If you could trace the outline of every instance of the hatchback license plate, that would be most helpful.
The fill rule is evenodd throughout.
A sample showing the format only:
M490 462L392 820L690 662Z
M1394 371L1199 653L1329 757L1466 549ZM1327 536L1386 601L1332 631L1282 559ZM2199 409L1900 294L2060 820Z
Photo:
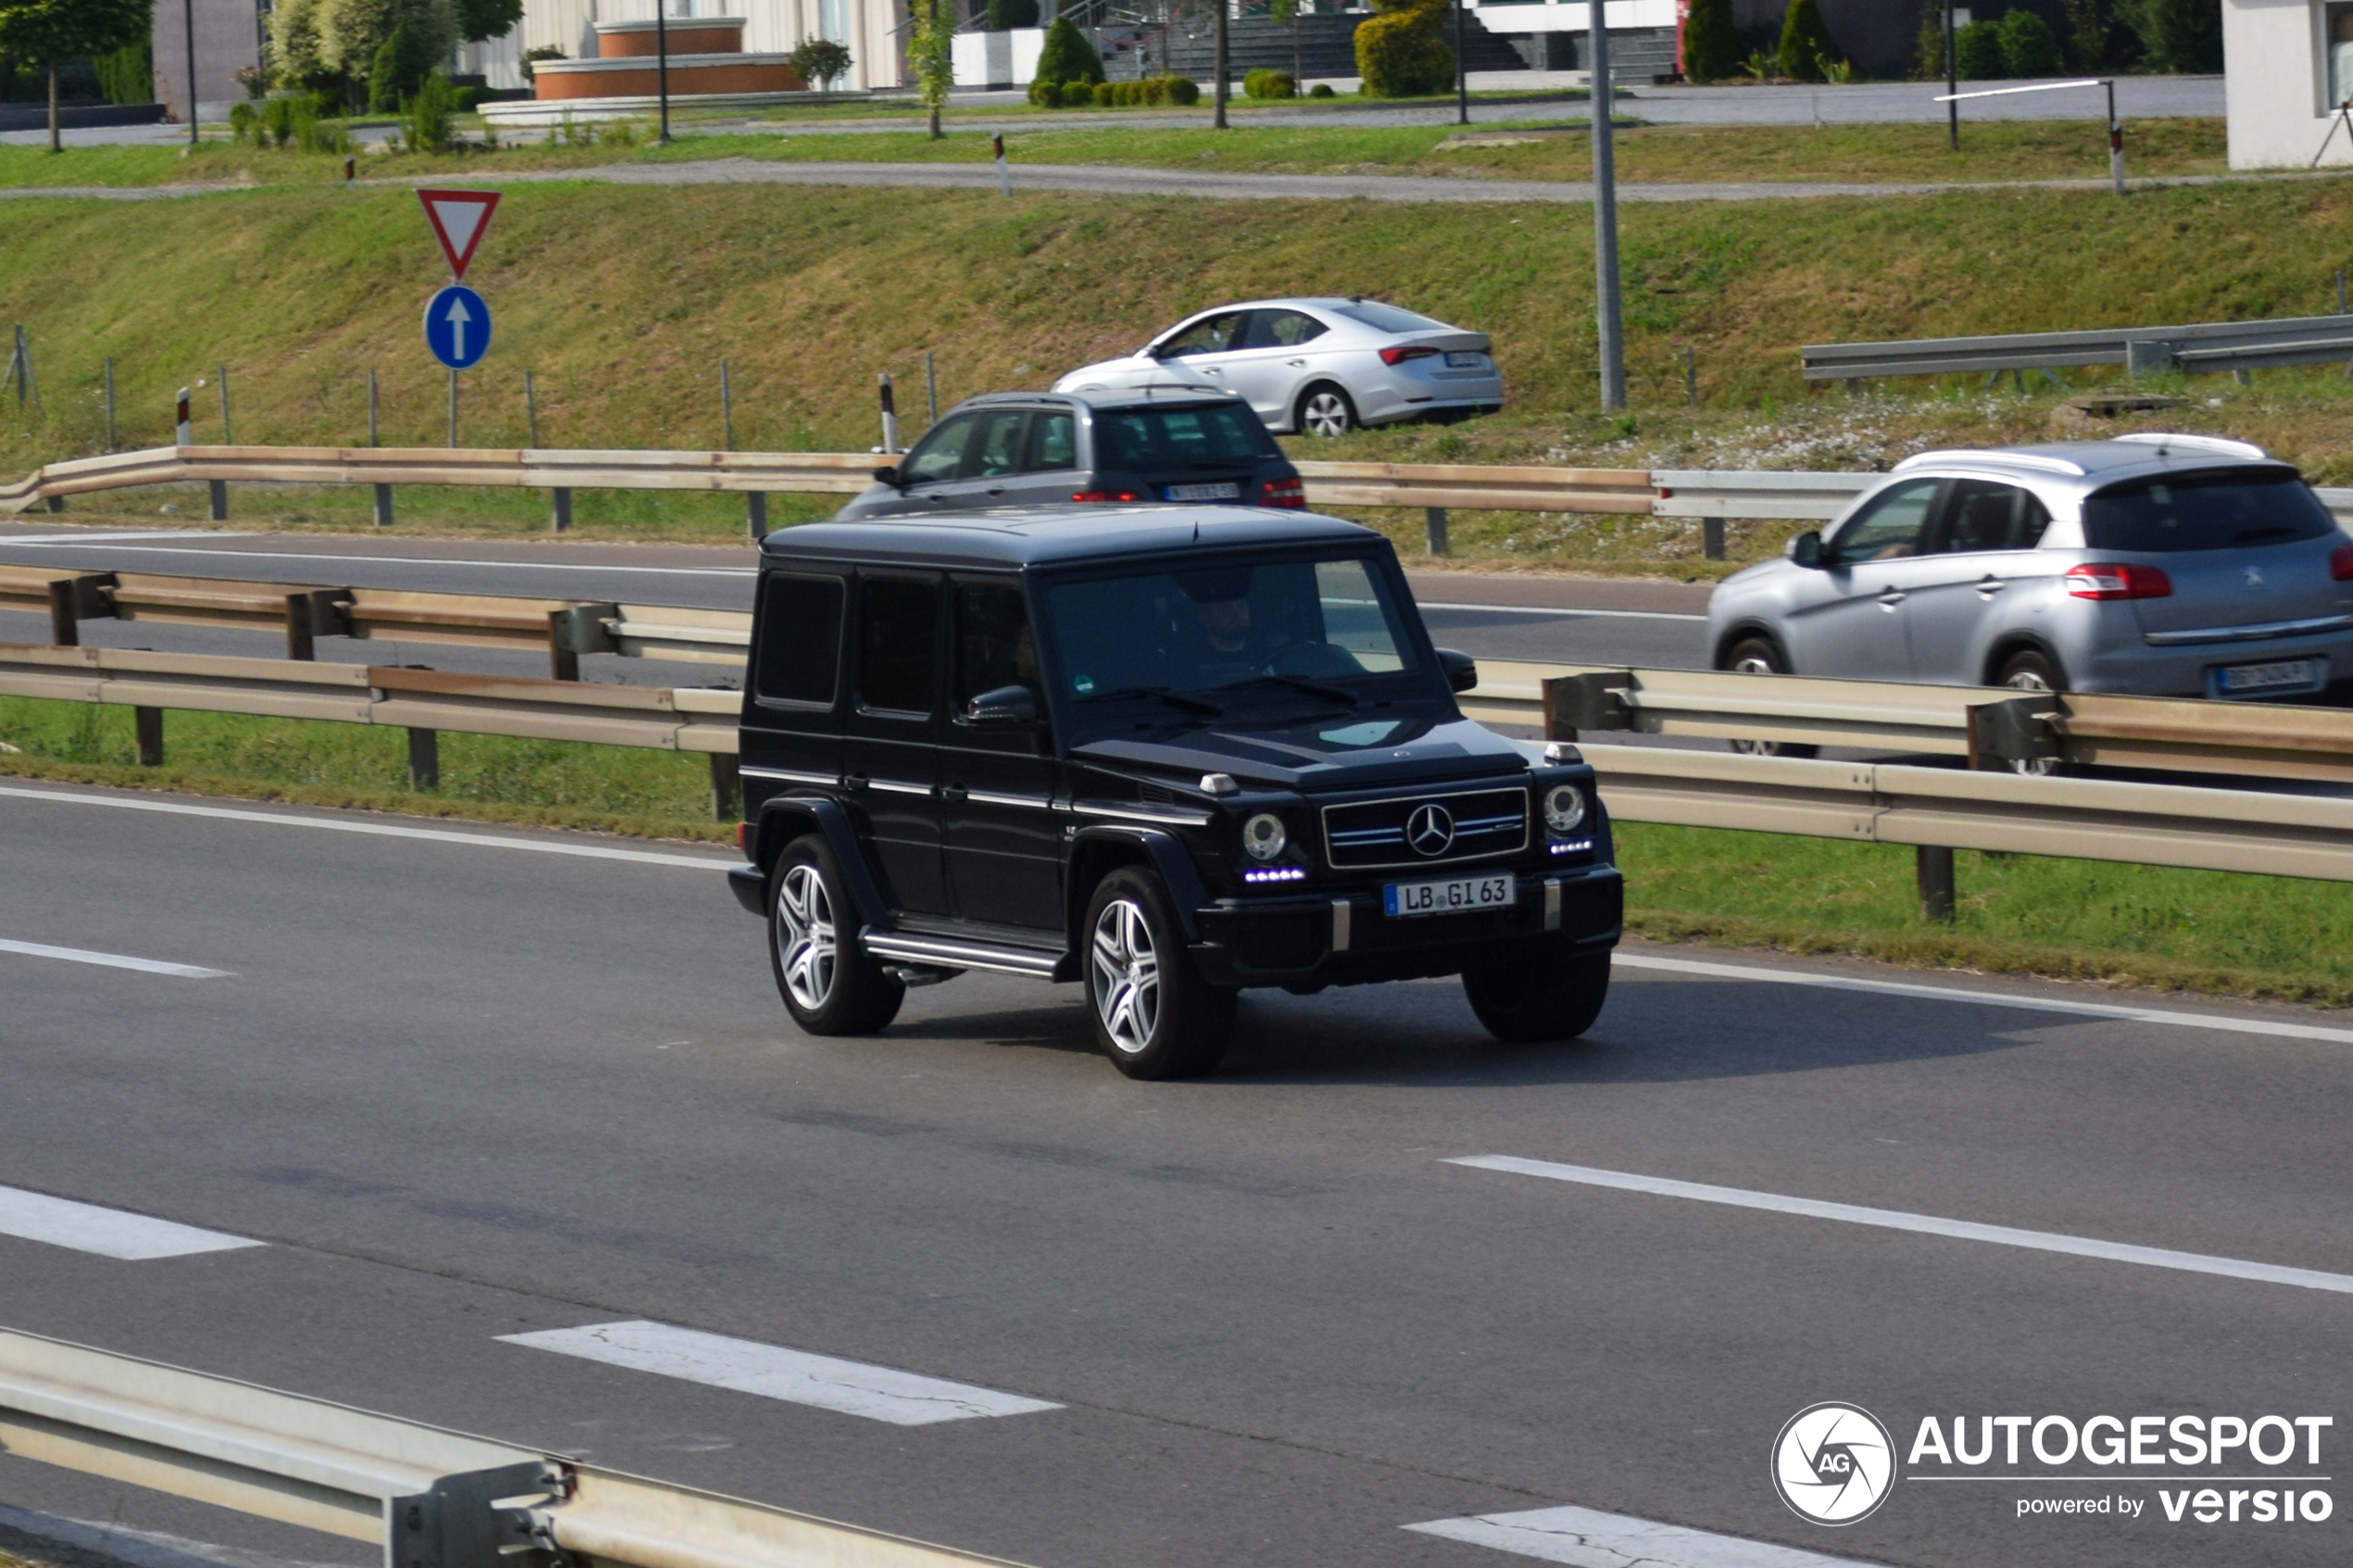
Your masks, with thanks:
M2232 696L2271 691L2315 689L2322 684L2316 659L2295 659L2224 667L2216 671L2216 689L2220 695Z
M1209 483L1174 484L1165 487L1165 499L1172 501L1233 500L1239 496L1239 483L1228 482Z
M1455 351L1447 353L1445 361L1449 367L1460 369L1479 367L1485 365L1487 357L1482 353Z
M1389 884L1384 888L1386 911L1390 918L1475 911L1510 907L1516 900L1516 879L1509 872L1481 876Z

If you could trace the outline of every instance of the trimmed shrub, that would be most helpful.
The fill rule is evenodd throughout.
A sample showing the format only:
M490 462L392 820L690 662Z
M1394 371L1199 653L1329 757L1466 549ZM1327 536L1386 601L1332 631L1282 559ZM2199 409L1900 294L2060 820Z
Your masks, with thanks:
M1683 35L1683 68L1687 79L1695 83L1727 81L1738 75L1747 49L1733 21L1732 0L1692 0Z
M1162 96L1154 100L1180 107L1191 107L1199 103L1202 91L1198 82L1189 78L1181 76L1165 76L1156 80L1162 91Z
M1085 81L1072 81L1062 83L1060 96L1060 106L1065 107L1091 107L1094 101L1094 89L1097 83Z
M1097 107L1112 107L1116 100L1115 84L1105 82L1093 84L1091 91L1093 103Z
M1448 6L1429 0L1374 0L1378 14L1357 26L1354 45L1365 94L1369 96L1389 97L1428 95L1444 92L1454 83L1454 56L1443 35Z
M1044 38L1037 70L1037 80L1058 84L1076 81L1091 84L1105 79L1101 56L1085 34L1064 16L1058 16Z
M233 103L230 111L230 123L234 142L242 143L254 133L257 118L252 105L245 100Z
M2007 75L2021 78L2042 78L2061 75L2064 66L2058 41L2048 25L2037 13L2022 8L2011 10L1997 25Z
M416 32L404 22L387 37L373 56L369 81L369 108L375 113L400 112L407 100L420 91L433 66L433 57Z
M1843 59L1831 37L1820 13L1818 0L1793 0L1785 18L1779 53L1780 74L1793 81L1817 82L1824 81L1826 65Z
M2007 63L2002 45L2000 25L1991 21L1974 21L1956 33L1956 53L1959 77L1964 80L1978 81L2002 78L2007 72Z
M1040 77L1033 81L1027 91L1028 101L1034 106L1045 107L1058 107L1060 99L1060 83Z
M1246 72L1244 80L1244 92L1247 96L1257 99L1287 99L1298 96L1297 81L1290 72L1277 69L1261 69Z
M1313 98L1331 98L1337 95L1334 88L1327 82L1319 82L1311 89L1307 95Z

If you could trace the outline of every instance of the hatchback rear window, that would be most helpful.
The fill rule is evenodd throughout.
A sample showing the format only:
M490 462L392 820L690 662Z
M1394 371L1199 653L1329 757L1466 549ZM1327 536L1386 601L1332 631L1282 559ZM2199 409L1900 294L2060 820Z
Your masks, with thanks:
M1278 450L1255 414L1243 408L1221 405L1122 410L1097 415L1098 468L1144 470L1225 466L1278 455Z
M1350 317L1378 331L1398 333L1453 330L1445 323L1406 309L1376 302L1353 302L1347 305L1332 307L1336 313Z
M2135 553L2170 553L2252 547L2322 538L2335 531L2336 523L2293 470L2232 470L2135 481L2096 493L2083 503L2085 540L2092 548Z

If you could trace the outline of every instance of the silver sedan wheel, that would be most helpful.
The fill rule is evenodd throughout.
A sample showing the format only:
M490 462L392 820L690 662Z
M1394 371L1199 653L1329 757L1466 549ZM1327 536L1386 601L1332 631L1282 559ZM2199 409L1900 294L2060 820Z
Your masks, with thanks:
M2035 777L2056 774L2060 761L2056 758L2015 759L2010 763L2011 770L2019 775ZM2047 693L2055 689L2040 674L2032 671L2020 671L2011 674L2004 684L2008 688L2030 692Z
M784 875L777 900L776 938L784 978L794 1000L812 1014L824 1008L835 986L838 954L837 927L823 878L815 865L804 863L791 866Z
M1347 400L1339 392L1327 388L1315 392L1303 400L1301 410L1301 425L1306 433L1327 437L1336 437L1346 433L1353 422L1353 414Z
M1781 743L1755 739L1734 739L1729 744L1735 754L1768 757L1779 756L1781 750ZM1768 659L1761 655L1753 654L1735 659L1730 668L1733 672L1753 675L1771 675L1779 673Z
M1105 905L1096 920L1091 944L1092 992L1101 1022L1108 1038L1123 1054L1139 1053L1151 1043L1156 1030L1160 1002L1159 964L1145 910L1132 899L1118 898Z

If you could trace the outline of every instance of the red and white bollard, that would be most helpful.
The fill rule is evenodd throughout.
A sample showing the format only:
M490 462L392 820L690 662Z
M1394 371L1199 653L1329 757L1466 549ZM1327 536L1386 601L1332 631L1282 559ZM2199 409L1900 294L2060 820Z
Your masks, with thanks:
M886 454L896 454L900 449L892 378L888 373L883 373L878 377L883 439L882 451Z
M176 411L176 444L182 446L193 445L191 408L191 390L183 386L178 393Z

